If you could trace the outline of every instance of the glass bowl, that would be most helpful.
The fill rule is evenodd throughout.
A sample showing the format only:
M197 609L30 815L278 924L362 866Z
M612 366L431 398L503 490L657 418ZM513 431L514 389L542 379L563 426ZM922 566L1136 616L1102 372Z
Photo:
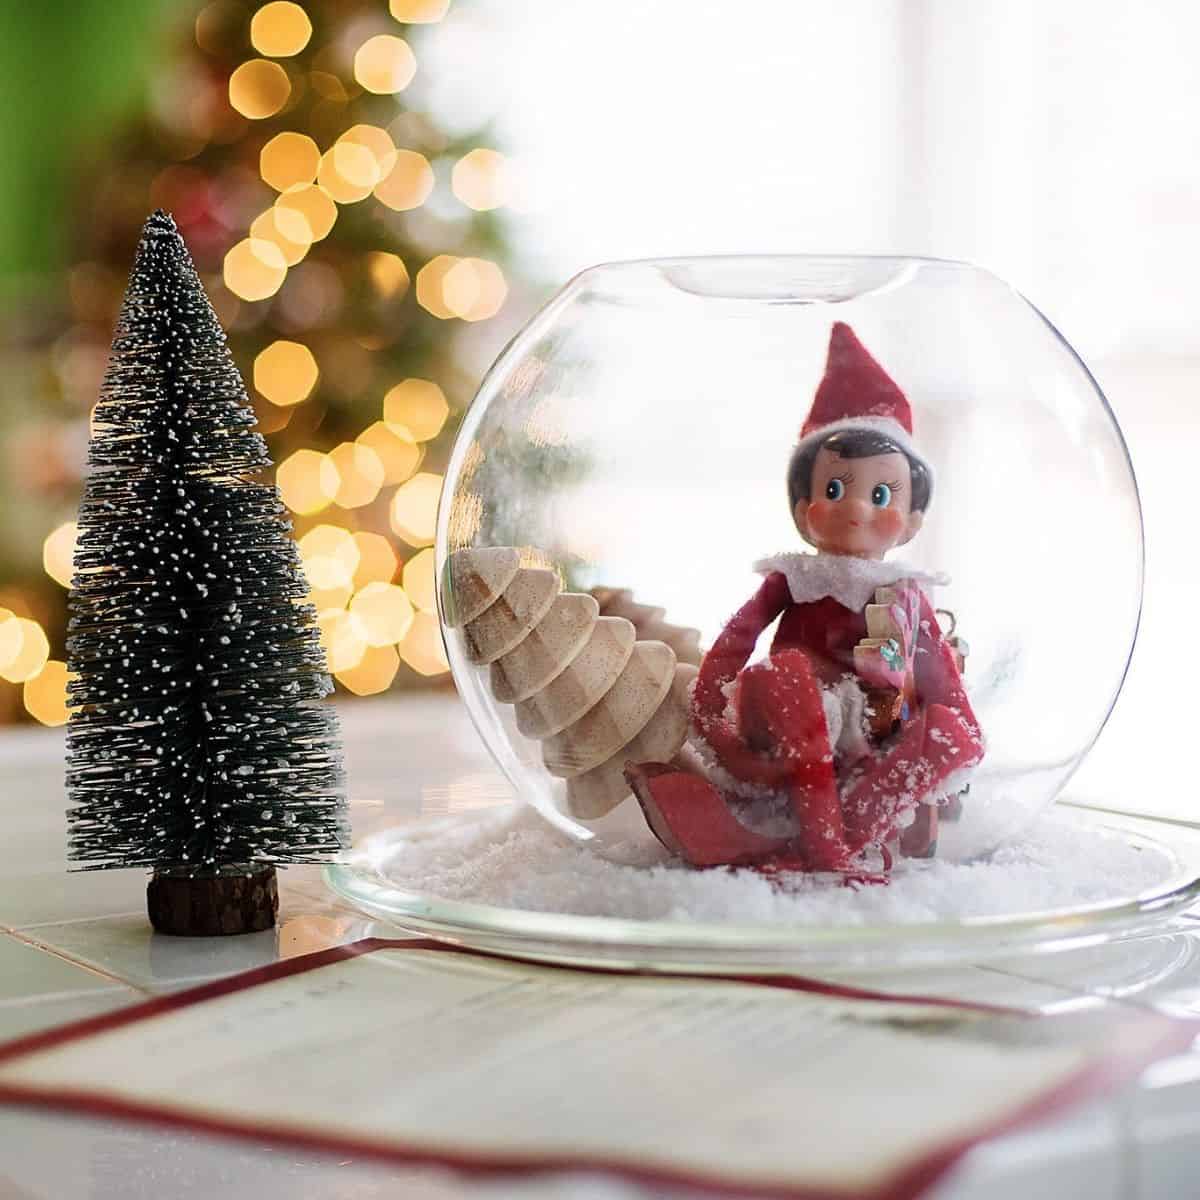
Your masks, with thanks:
M951 582L930 592L945 624L970 649L962 673L988 749L958 820L942 822L937 853L960 860L986 853L1018 832L1054 799L1096 739L1115 702L1132 652L1141 606L1143 544L1138 490L1122 434L1093 377L1055 328L1009 285L973 265L920 259L805 256L657 260L597 266L573 279L509 345L486 378L461 427L447 472L435 543L444 619L472 600L456 593L449 557L464 549L514 547L524 568L551 568L567 593L624 594L651 611L649 632L696 630L695 644L706 648L760 582L751 565L767 554L808 550L794 528L786 481L791 453L822 373L833 322L847 322L910 399L915 440L936 472L931 505L914 541L888 556ZM519 706L497 700L494 668L473 663L459 625L445 632L454 680L482 738L522 799L577 838L589 837L598 814L545 766L545 744L518 729Z
M463 421L446 472L435 545L440 615L454 682L475 726L518 800L569 844L604 855L613 844L682 845L643 796L633 797L626 769L659 762L704 775L756 831L782 793L737 786L698 731L692 681L704 653L777 565L807 554L790 477L801 431L814 423L846 329L911 406L911 433L900 431L908 516L917 505L917 461L928 466L933 490L912 539L853 577L846 610L897 612L896 590L916 579L930 606L908 609L910 640L868 627L878 654L901 645L919 672L922 654L953 654L985 749L976 768L902 814L871 849L870 869L918 870L921 860L987 866L1047 812L1098 736L1116 702L1136 637L1141 604L1143 543L1138 489L1122 434L1094 378L1050 321L1001 279L966 263L899 257L752 256L652 260L595 266L570 281L500 354ZM1014 896L1011 911L918 923L883 920L825 931L797 922L631 921L599 911L554 913L544 895L522 908L437 895L414 881L412 848L486 822L509 799L498 791L452 819L419 811L332 873L335 886L362 906L433 933L493 948L629 965L781 967L816 962L910 961L1083 940L1138 928L1189 899L1195 874L1177 857L1144 889L1113 882L1111 895L1045 912ZM923 702L897 683L895 722L873 731L880 756ZM868 760L844 769L842 741L834 752L842 800ZM870 405L850 423L909 420L892 399L884 419ZM728 692L730 713L742 700L740 679ZM879 708L859 679L868 717ZM831 732L830 683L820 680ZM1131 848L1146 836L1122 823ZM763 636L755 654L775 657Z

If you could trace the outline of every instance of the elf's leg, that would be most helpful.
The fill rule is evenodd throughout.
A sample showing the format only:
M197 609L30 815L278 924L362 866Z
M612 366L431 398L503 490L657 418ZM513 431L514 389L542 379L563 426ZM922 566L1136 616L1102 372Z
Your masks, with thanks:
M944 706L935 704L917 713L903 726L896 742L877 760L860 773L845 797L843 808L848 843L856 849L884 842L891 836L899 816L912 808L956 771L976 764L982 757L978 742L958 714Z
M821 689L804 652L797 650L784 650L742 672L738 680L736 699L739 727L747 744L763 753L788 762L787 786L800 832L797 841L812 870L844 870L851 856L848 850Z
M672 764L644 763L626 766L625 776L644 813L648 825L662 844L693 866L704 867L750 863L781 850L789 839L763 836L742 825L731 810L724 795L707 779Z

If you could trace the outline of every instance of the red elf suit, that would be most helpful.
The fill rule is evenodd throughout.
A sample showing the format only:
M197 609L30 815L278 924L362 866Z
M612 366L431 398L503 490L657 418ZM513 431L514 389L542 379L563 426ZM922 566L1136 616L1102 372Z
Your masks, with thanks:
M958 793L983 755L983 738L962 684L956 660L922 586L947 581L904 566L849 555L790 553L760 560L754 570L766 577L756 593L730 620L703 659L693 692L689 749L673 763L632 766L627 776L656 836L693 865L773 863L813 870L854 871L864 850L885 847L913 820L919 806ZM797 449L847 430L881 433L899 451L925 465L912 444L912 414L905 396L844 323L832 330L828 364ZM870 705L869 683L855 664L855 648L869 636L866 610L883 587L900 631L905 706L899 729L876 744L868 737L864 716ZM780 617L767 659L747 667L759 636Z

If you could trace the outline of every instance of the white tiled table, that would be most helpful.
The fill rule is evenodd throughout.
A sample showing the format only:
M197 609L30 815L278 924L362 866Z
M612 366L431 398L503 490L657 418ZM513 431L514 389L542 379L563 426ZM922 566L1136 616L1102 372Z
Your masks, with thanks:
M282 872L278 931L229 939L173 939L152 935L145 918L145 875L138 871L66 873L61 733L34 731L0 734L0 1041L284 958L372 935L401 936L399 929L353 912L327 892L316 868ZM165 1197L366 1200L377 1197L445 1197L471 1195L622 1197L642 1194L613 1181L579 1176L520 1183L463 1183L443 1171L412 1171L90 1120L0 1108L0 1200L161 1200ZM1138 1087L1034 1131L1008 1137L976 1150L933 1194L939 1200L996 1200L1086 1196L1091 1200L1180 1200L1200 1190L1200 1054L1158 1065ZM914 988L1055 1010L1102 1004L1154 1004L1200 1016L1200 922L1186 918L1159 936L1105 948L919 976ZM453 695L439 694L346 706L344 717L355 832L360 837L420 803L433 804L454 776L495 774Z

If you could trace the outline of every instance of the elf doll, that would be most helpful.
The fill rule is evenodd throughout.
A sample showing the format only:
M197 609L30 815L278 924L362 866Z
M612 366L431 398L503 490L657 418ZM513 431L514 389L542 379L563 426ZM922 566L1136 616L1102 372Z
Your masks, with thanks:
M932 495L933 471L913 444L911 408L904 394L843 322L832 328L826 369L787 472L789 503L797 529L817 553L782 553L754 564L765 581L728 623L702 661L692 697L690 746L672 763L630 764L626 775L652 829L664 844L693 865L752 864L763 868L861 873L872 849L890 865L890 848L916 825L929 829L937 804L959 793L983 755L984 742L963 687L954 653L921 586L945 581L883 558L918 534ZM758 639L779 618L768 658L747 666Z

